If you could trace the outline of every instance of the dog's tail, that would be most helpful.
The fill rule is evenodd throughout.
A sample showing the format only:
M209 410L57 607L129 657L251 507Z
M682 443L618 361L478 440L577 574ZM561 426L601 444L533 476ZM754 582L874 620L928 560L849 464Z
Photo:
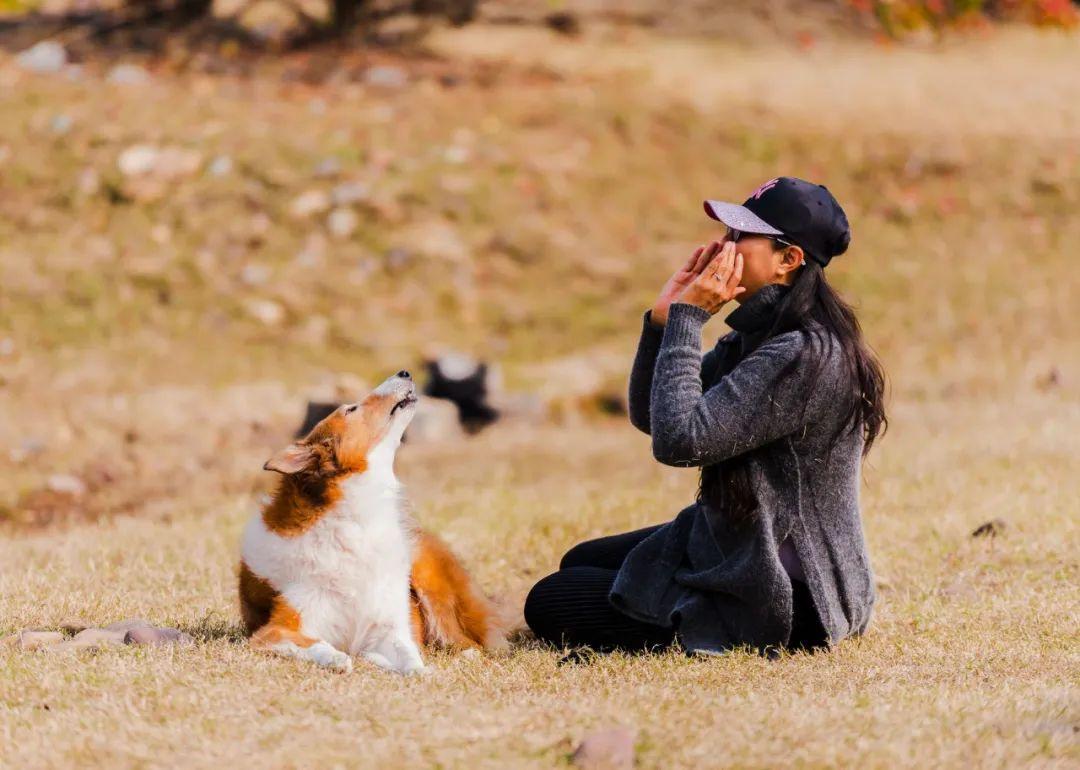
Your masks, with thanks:
M432 534L420 532L412 567L411 583L414 634L425 644L447 647L479 647L491 652L502 651L508 648L507 638L514 622L504 607L483 595L476 587L463 567L446 545Z

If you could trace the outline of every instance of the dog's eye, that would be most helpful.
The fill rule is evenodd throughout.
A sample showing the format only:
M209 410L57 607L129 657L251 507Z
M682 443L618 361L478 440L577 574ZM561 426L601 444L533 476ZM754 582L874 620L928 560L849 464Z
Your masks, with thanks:
M356 411L358 407L357 405L353 405L346 408L345 413L349 414Z

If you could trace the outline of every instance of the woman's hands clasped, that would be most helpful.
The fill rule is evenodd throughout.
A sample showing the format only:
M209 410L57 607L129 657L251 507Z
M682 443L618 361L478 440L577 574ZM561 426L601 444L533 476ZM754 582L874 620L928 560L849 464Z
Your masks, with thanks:
M698 248L690 258L666 283L651 311L650 318L654 324L665 325L670 305L674 302L692 304L714 315L726 303L746 290L739 285L742 277L743 259L742 254L737 254L735 241L727 241L722 245L717 242Z

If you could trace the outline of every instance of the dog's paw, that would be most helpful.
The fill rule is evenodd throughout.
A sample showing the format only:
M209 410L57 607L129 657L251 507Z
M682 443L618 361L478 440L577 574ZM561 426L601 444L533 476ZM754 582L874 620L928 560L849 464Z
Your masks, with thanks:
M402 675L408 677L428 678L434 673L434 667L421 664L420 665L400 667L396 670Z
M353 660L348 654L336 649L328 643L320 641L308 648L308 655L311 660L321 667L342 672L348 672L352 670Z

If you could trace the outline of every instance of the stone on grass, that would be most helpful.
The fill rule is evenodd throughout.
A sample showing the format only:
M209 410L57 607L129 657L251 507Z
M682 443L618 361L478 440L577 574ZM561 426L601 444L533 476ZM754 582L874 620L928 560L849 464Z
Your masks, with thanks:
M45 40L20 53L16 58L19 65L28 71L40 73L53 73L60 72L68 62L67 52L64 46L58 42Z
M106 80L110 83L122 85L142 85L148 83L151 79L148 71L139 65L131 64L120 64L113 67L106 76Z
M349 238L356 230L359 224L359 218L355 211L349 208L340 207L333 210L328 217L327 222L328 229L335 238L343 240Z
M305 219L328 211L331 206L331 199L329 194L322 190L309 190L295 197L288 208L292 217L299 219Z
M158 646L163 645L176 645L185 646L193 644L193 640L189 635L174 628L136 627L126 632L123 640L125 644Z
M263 299L252 299L247 302L245 306L249 314L254 318L267 326L278 326L285 320L285 310L280 304L271 300Z
M572 754L571 761L575 766L589 770L620 770L632 768L634 764L634 745L636 737L635 732L626 728L611 728L592 733L585 737Z
M37 631L27 630L18 634L18 646L24 650L32 650L52 646L64 641L64 636L62 633L53 631Z
M68 641L55 645L49 649L61 652L65 651L89 649L96 649L107 647L119 646L123 644L126 632L121 630L111 630L96 628L88 628L78 633Z
M49 491L59 494L68 495L72 497L80 497L86 493L87 489L85 483L77 477L69 474L54 474L48 478L46 485Z
M399 67L382 65L370 67L365 73L364 79L367 84L380 87L395 89L400 88L406 85L408 81L408 76L404 69Z
M227 155L217 155L211 162L208 167L207 171L211 176L218 177L222 177L231 173L234 166L232 158Z
M173 180L192 175L198 171L202 164L203 159L201 153L180 147L161 147L145 144L136 144L125 149L118 157L117 164L122 174L127 177L152 177L159 180Z
M106 626L104 630L125 632L137 628L154 628L153 624L143 618L135 617L112 623Z
M152 172L158 157L158 151L156 147L139 144L127 148L119 155L117 163L118 167L125 176L139 176L148 174Z

